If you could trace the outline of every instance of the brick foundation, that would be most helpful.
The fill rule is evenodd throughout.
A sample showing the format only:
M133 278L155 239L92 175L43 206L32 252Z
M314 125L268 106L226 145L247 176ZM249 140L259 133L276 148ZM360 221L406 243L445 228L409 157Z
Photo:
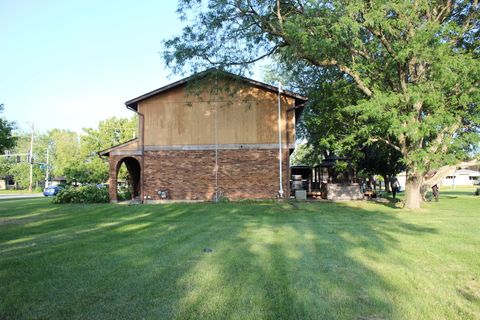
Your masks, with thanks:
M215 173L215 150L145 151L144 194L148 200L162 200L158 194L159 191L168 191L168 200L201 200L210 201L215 199L216 185L217 179L219 195L226 197L231 200L250 199L267 199L276 197L279 189L278 158L278 149L237 149L233 150L218 150L218 174L216 180ZM116 190L112 187L116 182L115 171L119 162L124 156L118 156L110 155L110 199L116 201ZM284 192L287 196L288 172L288 150L286 148L283 155L283 170ZM142 156L135 157L140 162Z

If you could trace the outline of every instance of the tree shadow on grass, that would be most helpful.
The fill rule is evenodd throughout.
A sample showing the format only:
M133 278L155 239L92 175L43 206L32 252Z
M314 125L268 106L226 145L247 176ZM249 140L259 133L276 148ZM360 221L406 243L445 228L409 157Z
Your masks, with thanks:
M307 206L295 212L274 206L257 214L248 210L255 208L245 208L241 214L248 217L235 234L231 234L227 242L211 243L216 249L212 255L205 256L179 283L189 282L191 288L178 303L175 314L179 318L229 318L302 319L306 318L329 319L390 318L397 312L390 296L401 294L401 289L393 285L369 266L369 262L374 263L383 253L395 249L398 241L392 234L434 233L436 229L419 227L398 221L395 216L369 212L339 204ZM216 216L217 223L223 226L233 223L228 214ZM200 276L191 277L192 273Z
M377 270L378 266L384 264L383 255L397 249L400 235L415 235L436 233L435 229L406 223L391 213L354 207L340 203L302 204L296 209L287 204L267 203L249 204L232 203L228 204L184 204L153 206L80 205L27 207L20 212L27 215L28 208L36 213L35 219L0 229L0 281L5 284L0 289L0 295L8 297L0 304L0 317L5 318L197 318L284 319L314 318L319 319L392 318L399 313L391 296L402 295L402 290ZM205 247L214 249L211 253L202 252ZM398 261L388 263L393 268Z

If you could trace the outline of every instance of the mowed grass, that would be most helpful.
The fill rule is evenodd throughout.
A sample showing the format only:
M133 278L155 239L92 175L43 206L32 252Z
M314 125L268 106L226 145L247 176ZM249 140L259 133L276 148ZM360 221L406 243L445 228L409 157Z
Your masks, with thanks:
M440 203L426 203L420 212L409 212L388 204L366 202L318 203L253 203L185 204L132 206L120 205L51 205L48 199L0 200L0 319L225 319L480 319L480 198L473 195L473 189L457 190L442 193ZM214 252L204 253L203 248L211 248Z
M30 192L27 190L0 190L0 195L5 194L26 194L39 193L42 191L40 190L35 190L31 192Z

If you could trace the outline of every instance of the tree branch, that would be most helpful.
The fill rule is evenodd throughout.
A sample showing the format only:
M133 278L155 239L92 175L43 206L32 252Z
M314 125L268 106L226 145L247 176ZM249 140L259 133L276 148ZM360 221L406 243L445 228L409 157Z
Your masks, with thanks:
M344 65L338 63L335 59L329 60L325 60L319 61L308 56L298 51L299 56L304 59L317 66L321 66L325 67L330 66L334 66L338 67L340 71L349 75L356 83L358 87L363 93L369 97L373 97L373 92L368 87L362 80L359 74L354 71L348 67Z
M426 176L422 185L430 187L441 182L447 176L452 174L456 171L458 167L468 167L472 166L477 165L480 163L480 159L473 159L473 160L461 162L453 165L449 165L443 166L436 170L435 170L434 175L427 178Z
M369 141L374 142L382 142L388 145L396 150L400 152L402 151L400 147L396 145L385 139L379 138L370 138Z
M444 6L441 9L437 16L435 17L434 22L441 22L449 15L452 10L453 6L452 5L452 1L450 0L448 0Z
M206 54L201 55L202 58L212 65L219 66L233 66L238 65L251 64L269 56L275 53L275 51L282 45L276 45L269 51L268 52L253 59L245 61L233 62L226 62L228 63L214 61L210 59L208 55Z

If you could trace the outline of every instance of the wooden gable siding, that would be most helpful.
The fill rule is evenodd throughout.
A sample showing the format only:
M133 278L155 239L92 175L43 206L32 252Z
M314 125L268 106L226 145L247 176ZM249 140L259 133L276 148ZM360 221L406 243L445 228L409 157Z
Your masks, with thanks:
M145 114L145 145L160 146L186 145L231 144L273 144L278 143L277 102L277 94L257 88L251 87L237 88L234 94L228 93L210 94L208 88L200 94L191 93L192 89L181 86L139 102L139 112ZM293 98L282 96L282 123L283 143L286 143L286 121L287 109L293 107L295 102ZM288 112L288 129L289 133L288 142L294 144L295 134L295 112ZM217 109L218 115L214 117ZM217 137L214 136L217 130Z
M128 151L139 150L140 146L139 145L138 140L137 140L123 146L121 146L115 149L115 151Z

